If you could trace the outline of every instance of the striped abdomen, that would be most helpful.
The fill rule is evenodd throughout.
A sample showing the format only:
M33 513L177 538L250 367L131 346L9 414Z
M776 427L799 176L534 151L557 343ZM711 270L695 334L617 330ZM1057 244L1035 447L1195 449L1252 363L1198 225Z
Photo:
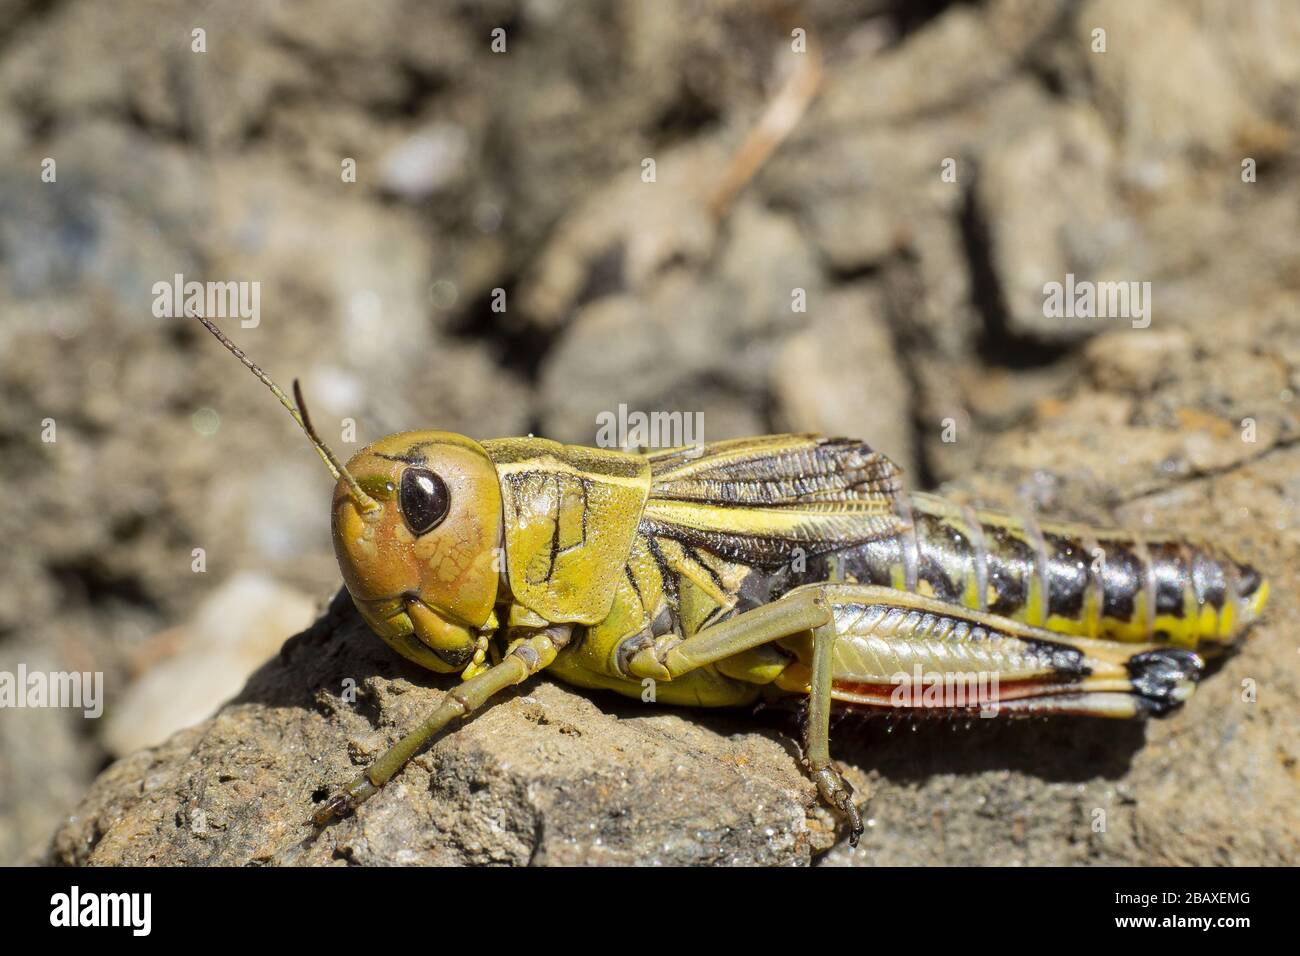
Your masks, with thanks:
M931 495L918 493L903 497L904 527L900 533L869 543L847 555L847 572L855 577L982 610L1061 633L1126 641L1164 640L1191 648L1203 640L1225 641L1257 616L1267 597L1267 584L1255 569L1199 542L1169 536L1037 521L1031 517L972 510Z

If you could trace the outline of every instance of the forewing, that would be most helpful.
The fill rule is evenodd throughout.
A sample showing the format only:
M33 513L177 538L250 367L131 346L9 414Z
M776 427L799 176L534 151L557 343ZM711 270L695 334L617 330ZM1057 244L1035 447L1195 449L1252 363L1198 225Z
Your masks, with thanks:
M698 452L686 447L649 455L652 478L650 496L641 520L642 533L674 539L754 567L766 567L843 548L898 532L904 523L897 510L901 491L901 472L888 458L859 441L803 435L780 435L711 443Z

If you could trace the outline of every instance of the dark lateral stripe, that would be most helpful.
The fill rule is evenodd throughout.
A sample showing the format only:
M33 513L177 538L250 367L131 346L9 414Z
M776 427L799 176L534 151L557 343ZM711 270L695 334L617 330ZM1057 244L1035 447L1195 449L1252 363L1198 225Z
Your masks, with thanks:
M644 608L644 600L641 593L640 587L637 582L630 565L624 564L624 570L625 576L627 580L638 600Z
M951 524L935 514L915 514L915 521L918 550L917 579L929 584L934 597L953 603L961 603L971 550L968 538Z
M1157 615L1167 615L1180 619L1184 617L1185 594L1190 582L1190 568L1187 563L1185 549L1180 542L1148 543L1155 580L1155 606Z
M688 558L703 569L709 576L716 587L720 590L725 590L725 586L718 572L707 562L696 548L688 543L682 543L684 552Z
M1030 578L1036 573L1037 564L1031 547L1023 540L1014 535L1010 528L998 525L985 524L985 537L988 547L988 583L993 593L988 608L990 612L1014 618L1026 605L1029 595Z
M1048 616L1059 616L1075 621L1083 621L1087 591L1091 583L1090 556L1079 539L1045 532L1043 538L1047 554L1047 590Z
M656 564L659 572L664 592L673 607L677 607L679 602L679 582L676 572L671 569L661 549L654 536L646 536L646 542L648 550Z
M1100 545L1105 554L1101 564L1102 602L1102 613L1104 617L1123 622L1132 622L1134 614L1136 597L1142 591L1145 572L1142 562L1126 542L1110 538L1101 540Z
M857 521L840 520L835 523L839 528L838 532L821 534L815 528L806 536L780 536L745 532L743 522L738 521L735 527L696 528L687 525L660 521L645 515L639 526L640 533L647 536L672 539L687 547L711 553L726 560L764 569L789 564L801 553L805 559L834 551L851 548L871 539L886 536L893 526L889 519L867 517Z

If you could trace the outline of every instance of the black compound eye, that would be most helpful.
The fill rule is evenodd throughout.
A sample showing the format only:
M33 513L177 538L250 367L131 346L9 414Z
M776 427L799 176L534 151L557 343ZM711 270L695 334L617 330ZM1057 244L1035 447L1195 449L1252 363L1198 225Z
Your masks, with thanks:
M427 533L439 524L445 517L449 509L450 499L446 484L437 474L425 468L408 467L401 476L399 495L399 506L403 517L410 531L417 536Z

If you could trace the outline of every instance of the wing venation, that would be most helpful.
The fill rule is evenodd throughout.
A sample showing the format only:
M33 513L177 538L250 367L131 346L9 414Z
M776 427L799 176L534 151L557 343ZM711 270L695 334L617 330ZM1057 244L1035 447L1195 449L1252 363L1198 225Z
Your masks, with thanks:
M859 441L803 435L781 435L710 443L702 450L674 449L650 455L652 489L641 521L644 533L672 538L709 550L731 560L765 567L803 555L817 555L898 532L904 522L897 509L902 487L900 470L885 456Z

